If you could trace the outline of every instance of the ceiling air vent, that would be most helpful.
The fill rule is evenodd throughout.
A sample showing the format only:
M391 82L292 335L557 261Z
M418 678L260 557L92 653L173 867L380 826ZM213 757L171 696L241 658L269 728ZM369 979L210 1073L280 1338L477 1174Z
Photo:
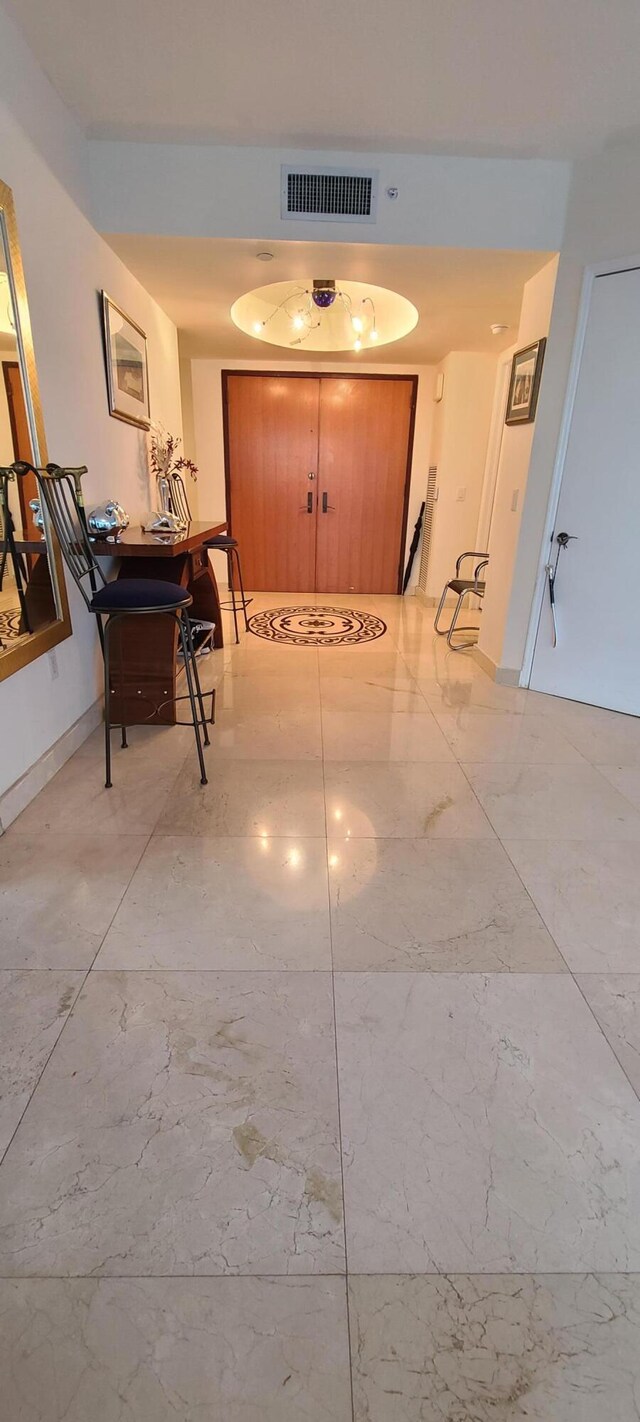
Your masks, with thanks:
M374 223L376 216L377 186L377 170L348 171L317 168L311 171L303 167L282 166L281 217L317 221L337 221L361 223Z

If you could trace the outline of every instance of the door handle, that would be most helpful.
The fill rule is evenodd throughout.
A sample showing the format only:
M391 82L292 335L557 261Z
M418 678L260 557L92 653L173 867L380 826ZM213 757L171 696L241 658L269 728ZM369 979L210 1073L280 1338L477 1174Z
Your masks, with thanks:
M545 570L548 580L548 587L552 624L552 645L555 649L558 644L558 631L556 615L556 608L555 585L561 552L566 550L570 541L576 541L577 536L564 532L560 532L555 539L557 546L555 561L548 562L545 566Z
M326 513L329 511L335 511L334 506L328 505L328 493L323 491L322 498L322 512Z
M309 514L313 514L313 494L310 490L307 497L306 507L302 506L300 510L305 512Z

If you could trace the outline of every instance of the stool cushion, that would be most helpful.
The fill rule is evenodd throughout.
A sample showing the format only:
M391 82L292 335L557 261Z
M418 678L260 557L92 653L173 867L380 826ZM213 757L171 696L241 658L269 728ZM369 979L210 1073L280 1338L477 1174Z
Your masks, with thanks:
M227 535L220 535L206 541L204 546L209 549L220 549L224 550L238 547L237 540Z
M455 592L459 594L474 588L480 593L484 592L486 582L480 581L476 584L475 580L469 580L455 579L448 582L448 587Z
M108 583L93 595L91 605L93 610L106 612L115 611L134 611L146 608L165 608L172 609L190 605L192 599L189 590L169 581L141 578L123 578Z

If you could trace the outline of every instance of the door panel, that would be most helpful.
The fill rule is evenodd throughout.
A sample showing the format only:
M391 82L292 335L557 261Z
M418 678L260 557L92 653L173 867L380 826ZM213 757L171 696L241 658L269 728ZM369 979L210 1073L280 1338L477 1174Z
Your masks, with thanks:
M228 375L226 379L230 523L234 538L239 539L245 587L252 590L303 592L315 589L316 503L317 479L309 480L309 473L317 474L320 383L317 378L294 378L258 375ZM307 511L311 494L311 512Z
M558 644L554 650L549 606L546 600L538 632L531 683L535 689L629 713L640 714L640 664L637 654L636 606L640 512L640 270L630 270L595 279L568 444L554 537L562 531L576 537L561 554L555 586Z
M405 522L405 496L415 383L408 379L336 378L321 379L318 490L316 585L318 592L398 593Z
M303 377L229 374L226 378L229 508L232 531L241 544L246 587L257 591L395 593L399 591L406 518L405 502L415 388L413 380L339 377Z

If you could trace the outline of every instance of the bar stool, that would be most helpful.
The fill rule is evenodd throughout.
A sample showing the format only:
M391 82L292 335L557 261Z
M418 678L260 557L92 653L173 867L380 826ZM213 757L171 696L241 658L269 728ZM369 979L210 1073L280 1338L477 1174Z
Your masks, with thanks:
M239 643L238 622L237 613L238 609L242 610L244 618L245 630L250 630L246 610L253 599L247 599L244 590L238 542L230 535L219 535L209 540L204 545L208 550L225 552L227 557L229 591L231 592L231 603L220 603L221 607L225 610L232 610L234 622L236 644ZM237 599L234 585L233 564L234 557L236 565L241 597Z
M239 642L237 611L239 607L243 612L246 632L249 628L246 610L252 599L246 599L243 583L238 543L231 535L218 535L203 545L211 551L223 551L227 554L228 581L232 602L219 604L223 610L232 610L233 614L236 644ZM186 488L179 472L171 475L167 480L170 510L180 518L189 522L193 519ZM235 556L241 598L236 600L233 575L233 560Z
M19 476L31 470L36 476L43 500L58 539L63 559L82 596L88 611L96 617L103 654L105 711L105 788L111 788L111 728L122 730L122 748L127 746L126 724L111 721L110 636L112 627L124 618L159 615L167 616L175 623L183 652L189 703L202 785L208 784L202 746L209 744L205 711L187 609L193 601L188 590L172 583L154 579L120 579L108 582L95 556L89 540L80 488L81 477L87 472L86 466L72 469L49 463L43 470L25 462L16 462L10 470Z

